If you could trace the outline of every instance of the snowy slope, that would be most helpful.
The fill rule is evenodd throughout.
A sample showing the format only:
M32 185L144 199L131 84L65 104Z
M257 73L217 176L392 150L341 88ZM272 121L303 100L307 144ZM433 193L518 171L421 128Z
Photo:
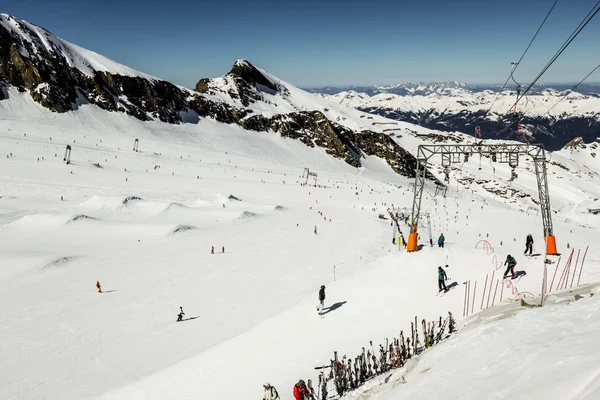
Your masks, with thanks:
M30 48L35 54L31 54L24 46L17 50L24 56L42 59L42 56L35 50L38 48L44 48L47 52L55 57L63 57L69 66L78 69L90 77L94 77L96 71L135 77L142 77L146 79L158 79L151 76L135 70L115 62L101 55L75 45L57 37L43 28L25 21L20 21L9 15L5 14L0 14L0 26L25 42L31 44Z
M300 378L316 378L314 367L328 362L334 350L353 356L369 342L397 335L417 315L431 320L452 310L460 321L464 281L481 282L495 270L490 254L474 247L485 236L501 260L509 252L517 255L519 270L527 272L517 283L520 292L538 293L542 276L542 259L519 257L526 232L534 233L536 254L542 251L542 228L536 205L537 187L530 160L521 160L517 180L508 183L509 167L476 157L452 167L447 198L435 195L433 183L427 182L422 210L430 214L434 238L443 231L448 239L446 249L426 247L411 255L392 245L389 221L377 218L391 206L412 206L411 180L395 173L383 158L361 154L360 169L330 155L324 147L313 147L270 131L256 131L176 108L194 123L170 124L105 110L80 98L76 109L56 114L32 99L33 90L22 92L9 85L0 106L0 303L0 399L162 399L167 398L260 399L262 382L271 381L284 399L292 399L291 386ZM210 81L213 91L200 94L179 88L176 93L200 97L216 104L250 110L241 120L314 111L355 132L384 133L413 155L420 144L470 142L466 135L444 133L371 115L307 93L259 69L265 87L237 80L233 73ZM600 220L587 212L600 196L600 166L591 146L549 154L549 180L554 223L560 251L567 253L566 243L579 250L600 240ZM60 54L83 73L97 71L148 79L92 53L52 38L40 28L2 16L3 27L53 54ZM457 336L447 343L469 357L461 374L476 377L479 350ZM600 259L592 245L582 275L582 283L600 282ZM436 298L436 267L444 264L457 289ZM329 312L321 319L315 312L317 289L326 283ZM318 174L318 187L302 185L304 167ZM522 331L531 335L547 326L538 320ZM431 172L441 179L440 159L431 159ZM568 380L564 392L577 393L579 381ZM565 313L562 318L575 324L585 311L597 312L591 305L576 318ZM420 225L421 244L429 243L428 228ZM69 166L62 159L67 144L73 148ZM180 305L186 313L186 322L174 322ZM504 383L496 373L487 379L496 387ZM513 390L531 391L526 382L516 382ZM528 343L524 356L541 351L532 343ZM563 353L552 354L551 362L562 362ZM131 152L134 140L139 138L140 152ZM100 281L105 293L96 293L95 282ZM245 105L240 96L256 96ZM233 67L248 67L244 60Z
M600 361L597 346L598 319L600 315L600 301L598 297L598 284L576 291L550 296L546 307L541 309L522 309L518 302L507 302L478 314L467 322L455 337L426 352L410 362L405 369L398 371L385 383L379 379L347 397L353 399L386 400L442 398L453 399L490 399L494 398L591 400L600 397L600 373L594 366ZM575 301L574 294L583 295L583 299Z
M298 378L317 378L313 367L328 362L334 350L353 356L370 341L397 335L416 314L432 320L452 309L459 320L465 280L482 281L493 269L489 254L473 248L486 233L501 259L509 252L520 253L525 232L533 232L538 253L542 243L541 222L531 200L490 194L478 184L460 185L461 176L488 177L507 188L508 167L486 163L480 171L475 157L459 171L453 171L447 199L436 196L428 183L422 209L431 214L433 235L444 232L448 239L446 250L427 247L417 254L407 254L391 244L391 226L376 217L390 206L409 207L412 202L411 181L394 173L383 160L369 156L360 170L297 141L203 119L197 124L173 125L149 122L83 105L74 113L56 114L29 100L27 93L11 92L7 101L0 102L0 188L0 300L5 305L0 311L0 397L10 399L60 398L65 399L261 398L261 384L268 380L278 388L283 399L291 399L291 387ZM552 154L552 158L570 169L549 165L555 232L562 252L568 242L578 250L599 240L599 222L586 213L583 201L597 196L598 164L580 165L590 154ZM518 257L519 269L528 272L518 285L520 291L539 292L541 276L541 259ZM412 151L435 132L401 124L395 139ZM447 262L449 275L459 286L442 298L436 297L436 267ZM582 283L600 281L600 260L592 246L583 271ZM315 313L317 288L327 284L327 305L339 304L321 320ZM536 182L524 163L514 186L535 196ZM319 188L300 185L305 166L318 173ZM66 143L73 147L72 164L66 166L62 160ZM178 324L174 322L179 306L193 319ZM210 255L210 246L225 247L225 254ZM140 153L131 152L134 138L140 139ZM94 285L98 279L107 293L97 294ZM428 242L427 228L421 227L422 242Z

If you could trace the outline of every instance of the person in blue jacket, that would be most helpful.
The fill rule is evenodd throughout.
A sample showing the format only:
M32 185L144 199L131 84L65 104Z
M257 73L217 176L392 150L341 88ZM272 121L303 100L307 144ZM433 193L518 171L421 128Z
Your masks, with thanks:
M442 290L446 291L448 290L445 284L445 280L447 280L447 276L445 271L440 265L438 268L438 283L439 291L441 292Z
M445 237L444 237L443 233L441 234L440 235L438 239L438 247L444 248Z

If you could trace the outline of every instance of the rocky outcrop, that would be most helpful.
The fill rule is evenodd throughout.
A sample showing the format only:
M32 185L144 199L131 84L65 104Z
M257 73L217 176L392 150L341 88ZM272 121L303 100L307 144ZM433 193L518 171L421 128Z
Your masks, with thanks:
M237 60L229 72L221 78L199 80L193 92L165 81L149 77L121 66L116 67L117 72L110 72L97 60L87 61L80 51L41 28L0 14L0 80L0 100L7 98L2 85L9 85L28 92L35 101L54 112L62 113L74 110L84 103L90 103L110 112L121 112L143 121L157 120L172 124L182 123L182 115L194 112L201 118L210 118L222 123L239 125L243 129L262 132L272 132L287 138L296 139L311 147L321 147L331 156L342 160L355 167L360 167L364 155L377 156L387 161L396 173L414 177L416 159L386 134L369 131L355 132L331 120L320 110L308 110L270 116L254 115L248 106L257 102L270 103L274 97L283 98L290 96L289 89L245 60ZM234 101L223 102L215 94L224 94Z
M563 149L585 149L586 147L585 143L582 137L576 137L564 146Z

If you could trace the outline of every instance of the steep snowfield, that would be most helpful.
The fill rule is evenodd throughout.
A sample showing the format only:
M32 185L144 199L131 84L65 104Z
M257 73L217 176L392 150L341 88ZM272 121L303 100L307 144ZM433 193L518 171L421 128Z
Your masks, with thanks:
M85 74L91 77L95 76L94 71L105 72L127 76L138 77L142 77L148 79L158 79L113 61L101 55L89 50L82 48L57 37L43 28L25 21L20 21L7 14L0 14L0 25L6 29L13 35L20 38L25 42L33 44L31 48L35 51L38 47L44 49L51 55L57 57L63 56L70 67L77 68ZM36 54L29 54L27 49L22 47L18 50L25 56L42 59L43 56Z
M534 233L536 253L542 252L541 221L531 200L496 197L477 184L459 184L462 176L495 179L500 187L507 188L508 167L479 161L475 156L458 171L453 171L447 198L433 196L432 185L427 186L422 211L430 213L434 237L443 231L448 239L445 250L426 246L419 253L408 254L392 245L390 223L377 217L391 205L409 207L412 203L411 181L393 173L384 161L370 156L358 170L298 141L203 120L199 124L175 126L153 122L143 123L124 115L107 113L87 104L64 115L51 113L32 102L27 95L12 91L0 105L0 301L0 399L67 399L262 398L261 384L267 380L277 387L283 399L291 399L292 384L300 378L316 378L314 367L328 362L334 350L353 357L361 347L407 330L414 315L431 320L452 310L461 324L465 280L482 282L495 269L490 254L474 247L486 235L500 261L510 252L517 255L518 269L527 273L516 283L520 292L539 293L543 268L542 259L519 257L526 232ZM552 161L564 163L569 170L549 165L555 233L563 253L567 242L578 250L590 244L581 283L600 281L600 259L593 246L600 238L598 216L587 215L584 202L598 197L598 164L578 165L588 153L553 154ZM438 349L462 342L461 379L476 379L480 366L474 360L494 345L481 339L481 347L469 344L469 330L462 331ZM397 123L402 129L395 140L413 151L432 131ZM524 164L512 186L534 196L537 190L530 165ZM436 267L448 263L448 277L459 286L442 297L437 297ZM336 305L321 319L315 312L319 285L327 284L326 306ZM575 313L561 312L566 324L579 322L591 299L574 304ZM320 187L300 186L305 166L318 173ZM536 316L523 332L533 336L550 325ZM545 342L530 341L520 352L525 359L542 350ZM489 375L489 387L501 394L505 384L503 375ZM563 390L572 394L581 392L578 381L569 380ZM66 144L73 146L70 166L62 160ZM528 391L531 385L517 380L511 384L514 390ZM561 363L565 354L548 352L550 362ZM190 320L174 322L180 305ZM498 321L486 329L510 330L510 326ZM355 125L355 111L339 107ZM296 105L313 100L294 93ZM134 139L140 139L140 153L131 152ZM429 241L426 227L420 227L422 243ZM95 281L101 282L105 294L96 294ZM422 357L435 357L438 347ZM439 372L454 376L451 367ZM455 357L447 365L461 364Z
M600 314L598 284L550 296L544 309L521 309L519 302L507 302L477 314L456 336L410 361L405 368L390 375L387 383L377 379L347 397L354 399L387 400L443 398L448 399L490 399L497 398L528 399L532 398L586 400L597 399L600 394L600 372L596 366L600 360L600 354L597 350L597 336ZM583 295L584 299L574 302L574 294Z
M377 107L415 113L432 110L438 113L457 113L463 110L472 112L487 111L496 98L497 93L489 90L481 92L474 92L462 89L453 89L442 93L434 93L427 95L404 96L388 93L382 93L371 96L353 91L342 92L334 95L323 95L321 96L355 108ZM564 114L579 116L597 116L600 109L600 97L575 92L569 93L556 107L552 108L566 93L552 89L547 89L538 95L530 95L524 98L519 104L519 108L528 116L532 117L548 115L555 117L559 117ZM507 114L513 107L517 92L506 90L500 94L489 115L490 119Z

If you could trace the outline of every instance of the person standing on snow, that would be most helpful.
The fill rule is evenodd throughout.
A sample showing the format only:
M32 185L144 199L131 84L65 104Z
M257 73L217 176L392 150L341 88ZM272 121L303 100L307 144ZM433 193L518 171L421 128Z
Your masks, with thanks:
M280 398L277 391L275 387L271 386L268 382L263 385L264 391L264 395L263 400L279 400Z
M98 293L102 293L101 285L100 285L99 281L97 281L96 286L98 290Z
M512 278L515 279L516 275L514 269L517 263L515 259L509 254L506 259L504 265L508 265L503 277L505 280L509 272L512 274Z
M444 248L445 237L444 237L443 233L441 233L438 239L438 247L443 248Z
M527 236L526 241L526 249L524 253L525 256L527 253L527 251L529 251L529 255L532 255L532 251L533 243L534 241L531 233L530 232Z
M319 315L322 315L324 308L324 301L326 296L325 293L325 287L323 284L320 288L318 296L320 304L319 313Z
M214 246L211 246L211 254L214 254Z
M177 322L182 321L183 317L186 314L183 311L182 307L180 307L180 314L179 312Z
M303 380L299 380L299 382L294 386L293 391L294 396L295 400L310 400L311 398L311 394L307 388L304 381Z
M440 293L443 289L444 291L448 291L444 281L448 279L445 271L440 265L438 268L438 286Z

